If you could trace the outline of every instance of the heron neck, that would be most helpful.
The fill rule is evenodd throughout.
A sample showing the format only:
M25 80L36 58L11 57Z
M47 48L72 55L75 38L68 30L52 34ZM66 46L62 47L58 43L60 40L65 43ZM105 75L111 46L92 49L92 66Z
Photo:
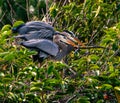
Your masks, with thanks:
M62 50L58 52L59 53L55 56L55 60L61 61L59 60L61 60L67 55L74 49L72 46L68 45L67 48L62 48Z
M61 53L59 50L58 54L54 57L54 59L59 61L63 59L66 55L66 53L61 51Z

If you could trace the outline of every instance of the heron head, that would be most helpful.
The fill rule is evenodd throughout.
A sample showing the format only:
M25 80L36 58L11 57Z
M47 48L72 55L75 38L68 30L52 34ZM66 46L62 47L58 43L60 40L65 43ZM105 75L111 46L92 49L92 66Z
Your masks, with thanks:
M60 41L61 41L72 46L76 48L79 48L79 46L85 46L79 39L75 37L75 36L72 32L68 31L63 31L65 32L62 32L58 35L62 35L58 37Z
M65 30L63 31L67 33L73 37L75 37L75 34L73 32L68 30Z

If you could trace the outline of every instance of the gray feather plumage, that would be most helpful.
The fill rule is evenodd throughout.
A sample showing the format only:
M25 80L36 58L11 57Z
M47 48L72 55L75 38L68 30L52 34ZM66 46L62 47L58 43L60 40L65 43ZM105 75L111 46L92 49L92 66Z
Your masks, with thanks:
M28 48L30 48L37 49L46 53L53 56L56 56L59 50L58 47L58 45L49 40L45 39L33 39L28 41L24 41L20 44Z
M37 31L36 32L41 30L45 30L49 32L50 31L52 31L48 34L51 35L53 35L55 31L54 32L54 28L50 25L46 23L38 21L30 21L32 22L27 22L25 25L18 29L18 33L22 35L28 34L32 34L29 32L33 31ZM43 31L43 36L45 34Z
M45 39L47 39L52 40L53 36L52 34L54 33L50 30L49 30L42 29L38 31L32 31L27 33L29 34L15 36L15 38L20 38L25 40L38 39L42 39L40 38Z

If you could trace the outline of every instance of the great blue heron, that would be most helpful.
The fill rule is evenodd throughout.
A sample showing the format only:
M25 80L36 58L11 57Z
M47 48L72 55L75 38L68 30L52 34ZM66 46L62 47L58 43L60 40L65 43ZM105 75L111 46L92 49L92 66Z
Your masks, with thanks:
M17 32L20 34L14 38L20 38L26 41L21 42L21 46L22 45L27 48L32 49L37 51L38 53L37 55L33 56L34 60L40 59L38 60L41 62L46 58L50 56L53 59L57 60L61 60L63 58L73 50L75 49L73 48L77 48L80 46L78 45L83 45L75 36L72 32L67 31L61 32L56 32L52 26L43 22L36 21L32 21L21 25L12 29L13 32Z

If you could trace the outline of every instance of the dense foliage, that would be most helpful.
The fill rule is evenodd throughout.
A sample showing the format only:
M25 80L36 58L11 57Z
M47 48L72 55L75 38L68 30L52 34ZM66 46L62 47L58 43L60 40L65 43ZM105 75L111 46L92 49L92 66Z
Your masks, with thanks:
M28 19L24 16L29 14L29 9L27 12L27 8L21 9L21 7L27 7L28 2L24 0L22 1L18 0L1 0L0 2L5 5L0 5L2 11L1 16L6 15L8 19L1 19L3 24L7 24L1 28L0 35L0 79L0 103L55 103L112 103L116 103L120 102L120 4L119 0L83 0L70 0L66 2L57 2L59 1L51 2L49 1L48 9L49 16L56 30L63 31L61 30L67 29L73 31L80 40L84 42L88 46L100 46L104 48L95 48L81 49L77 52L72 52L67 58L67 64L61 62L57 62L50 60L45 60L41 67L39 67L37 62L32 61L31 55L36 54L34 51L30 51L19 45L17 41L13 37L17 34L13 34L11 31L12 25L8 25L13 23L14 19L19 20L27 21L28 20L34 20L34 18L41 20L42 16L38 16L39 13L35 10L38 10L38 2L45 0L29 0L29 6L34 8L34 12ZM12 9L7 9L10 5L13 1ZM3 15L4 10L11 10L4 13ZM10 17L13 12L17 15L13 15ZM9 6L6 5L8 2ZM16 6L19 4L21 6ZM31 3L34 1L35 3ZM11 22L7 21L10 20ZM19 3L23 2L25 3Z

